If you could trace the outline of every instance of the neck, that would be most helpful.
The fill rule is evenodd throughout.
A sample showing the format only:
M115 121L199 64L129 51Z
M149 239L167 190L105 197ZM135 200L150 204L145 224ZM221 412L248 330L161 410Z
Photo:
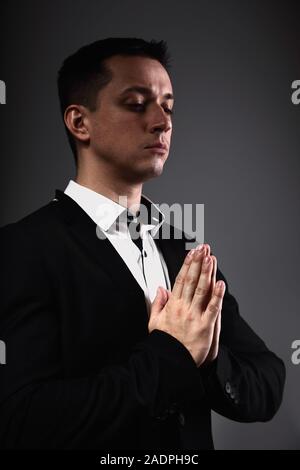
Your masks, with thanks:
M78 167L75 179L77 183L90 189L129 209L132 208L131 213L136 213L138 210L140 205L142 190L142 183L131 183L114 174L106 168L100 168L98 167L94 168L90 165L88 168L81 166Z

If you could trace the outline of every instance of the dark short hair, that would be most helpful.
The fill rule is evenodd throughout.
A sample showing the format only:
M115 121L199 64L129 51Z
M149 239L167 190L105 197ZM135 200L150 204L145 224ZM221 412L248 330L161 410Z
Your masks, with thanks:
M110 82L112 78L112 73L105 65L104 61L109 58L116 55L149 57L158 60L168 71L170 66L170 59L166 42L153 40L149 41L136 38L106 38L87 45L81 48L72 55L65 59L58 73L58 90L62 117L67 107L72 104L80 104L85 106L93 112L96 108L96 99L98 92ZM70 145L75 158L77 164L77 155L75 141L74 137L65 126Z

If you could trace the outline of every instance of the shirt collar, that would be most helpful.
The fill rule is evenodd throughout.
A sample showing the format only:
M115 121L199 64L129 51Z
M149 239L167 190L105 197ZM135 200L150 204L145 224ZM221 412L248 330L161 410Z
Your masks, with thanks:
M116 220L120 217L121 213L124 221L127 208L96 192L86 187L79 184L73 180L70 180L64 192L74 200L91 218L104 232L107 232L112 226L116 224ZM164 215L156 204L152 202L149 198L142 194L141 198L140 217L139 218L143 231L150 231L152 236L156 234L165 219Z

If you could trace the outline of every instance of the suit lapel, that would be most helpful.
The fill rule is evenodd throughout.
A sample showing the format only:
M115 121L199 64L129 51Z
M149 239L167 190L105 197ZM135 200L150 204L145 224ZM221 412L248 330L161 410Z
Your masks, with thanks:
M144 292L121 257L107 238L101 240L97 235L96 230L97 226L93 221L73 199L60 190L56 190L55 197L52 202L57 209L57 213L69 227L74 238L85 247L98 262L100 267L109 275L115 284L128 290L135 291L144 297ZM175 235L176 229L170 225L170 237L167 239L163 238L163 231L161 226L154 239L156 244L161 251L167 266L171 285L173 287L176 276L180 269L186 253L182 239L176 239Z
M171 225L170 230L170 238L166 239L162 235L162 229L159 229L158 236L154 238L157 247L161 250L162 254L167 266L171 285L172 289L175 282L176 277L181 267L184 260L185 254L184 243L179 239L174 240L174 229Z
M73 236L91 255L98 263L102 270L106 272L115 284L127 290L134 290L144 295L143 291L129 269L126 264L115 249L111 243L107 238L101 239L97 236L96 230L97 226L94 222L75 201L60 190L56 190L55 198L53 202L58 209L59 214L67 224Z

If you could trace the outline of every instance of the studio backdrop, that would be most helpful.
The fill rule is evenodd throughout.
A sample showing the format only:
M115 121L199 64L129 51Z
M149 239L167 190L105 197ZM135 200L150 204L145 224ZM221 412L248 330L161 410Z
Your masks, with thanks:
M213 432L216 449L300 449L300 288L300 221L300 90L300 48L299 7L297 2L287 1L187 0L183 2L165 1L106 0L12 1L1 4L0 107L0 160L1 226L17 220L52 200L56 188L64 190L70 178L74 178L75 168L60 116L56 85L57 72L64 58L83 45L105 37L136 37L167 40L172 58L171 76L175 95L174 127L171 151L162 176L144 185L144 193L157 203L204 204L204 238L211 247L239 305L242 316L264 340L269 348L284 360L287 372L285 392L280 410L269 423L240 424L213 414Z

